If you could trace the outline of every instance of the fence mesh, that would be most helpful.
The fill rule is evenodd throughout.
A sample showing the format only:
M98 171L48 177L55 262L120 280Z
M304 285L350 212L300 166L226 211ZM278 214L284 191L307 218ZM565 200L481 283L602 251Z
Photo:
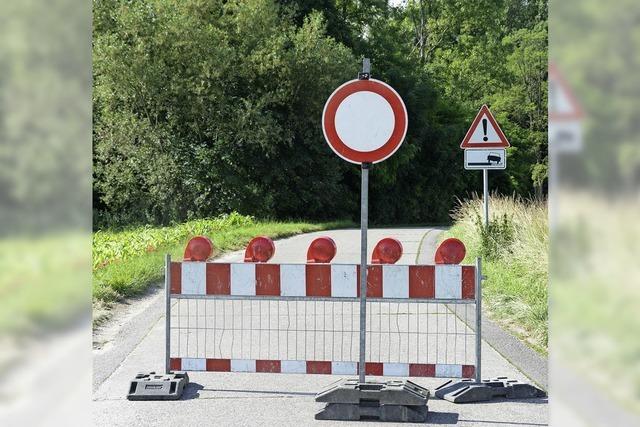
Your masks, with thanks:
M217 297L184 298L173 296L171 302L171 323L170 338L171 357L193 358L356 362L359 358L359 300L332 299L318 300L308 299L266 299L254 297L231 298ZM367 362L446 364L475 364L475 332L467 325L473 325L475 321L472 304L466 303L452 305L429 301L411 300L396 302L369 300L367 304Z

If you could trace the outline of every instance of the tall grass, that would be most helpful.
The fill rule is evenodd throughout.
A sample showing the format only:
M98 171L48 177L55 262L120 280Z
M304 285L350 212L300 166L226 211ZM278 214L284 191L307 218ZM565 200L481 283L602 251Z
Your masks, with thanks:
M467 248L467 262L471 262L477 255L483 258L483 271L488 279L484 282L483 295L486 309L491 317L504 325L538 351L546 353L548 338L548 316L547 293L548 267L548 224L546 203L544 201L493 195L490 199L490 222L488 227L483 227L482 214L482 200L477 198L460 201L451 214L455 224L446 235L461 238Z

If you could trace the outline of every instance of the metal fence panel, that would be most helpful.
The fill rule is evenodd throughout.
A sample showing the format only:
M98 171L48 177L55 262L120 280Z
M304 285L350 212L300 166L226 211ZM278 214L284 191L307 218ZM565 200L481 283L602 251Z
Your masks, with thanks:
M205 371L317 373L357 375L359 355L359 334L358 265L330 265L224 264L197 262L172 263L168 260L168 330L167 338L168 362L171 369ZM376 266L368 268L366 371L370 375L452 377L474 377L477 363L477 319L471 308L477 301L477 270L471 266Z

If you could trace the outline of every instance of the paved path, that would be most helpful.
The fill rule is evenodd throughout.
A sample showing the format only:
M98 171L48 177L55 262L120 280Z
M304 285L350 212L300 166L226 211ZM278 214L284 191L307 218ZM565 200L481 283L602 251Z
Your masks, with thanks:
M324 405L314 402L314 395L338 377L319 375L219 373L190 372L191 382L182 401L172 402L128 402L125 397L129 382L138 371L162 370L164 358L164 319L161 308L164 301L160 293L140 303L141 307L129 314L126 321L112 335L110 343L94 353L94 424L104 426L152 425L156 426L195 425L288 425L331 424L325 421L315 421L313 416ZM444 424L466 426L536 426L547 425L547 399L537 399L522 401L502 400L479 404L456 405L433 398L429 403L429 424ZM304 262L309 241L320 235L325 234L334 238L338 247L336 262L358 263L359 257L359 230L338 230L329 232L305 234L276 242L276 254L272 262ZM397 237L404 245L404 254L399 264L431 263L440 228L405 228L401 229L374 229L369 232L369 256L374 245L382 237ZM483 348L483 377L504 376L525 380L527 378L497 352L485 344ZM412 380L431 389L442 383L442 379L418 378ZM242 256L240 251L224 257L225 261L240 261ZM340 425L363 425L360 423L340 423Z

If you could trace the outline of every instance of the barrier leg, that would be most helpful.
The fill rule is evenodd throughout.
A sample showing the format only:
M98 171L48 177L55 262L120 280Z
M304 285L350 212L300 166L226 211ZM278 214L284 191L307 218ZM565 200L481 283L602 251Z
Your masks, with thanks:
M188 376L186 372L171 372L170 360L171 300L171 258L168 253L165 258L165 349L164 374L156 374L155 371L140 373L131 381L127 395L127 400L176 400L180 399L189 380Z
M168 374L170 373L170 339L171 317L170 292L171 282L171 257L168 253L165 258L165 373Z
M475 346L476 356L475 379L475 383L481 383L481 369L482 365L481 361L482 345L482 332L481 334L482 327L481 317L482 309L482 279L483 281L481 259L479 256L476 260L475 290L476 310L475 321L476 329Z
M475 297L476 302L475 331L476 335L475 339L476 355L475 379L449 380L435 389L434 393L436 397L455 403L468 403L491 400L495 397L501 397L522 399L527 398L544 397L546 394L535 386L505 377L499 377L483 381L481 376L482 360L481 356L482 346L482 282L484 278L482 272L482 263L480 258L476 258Z

